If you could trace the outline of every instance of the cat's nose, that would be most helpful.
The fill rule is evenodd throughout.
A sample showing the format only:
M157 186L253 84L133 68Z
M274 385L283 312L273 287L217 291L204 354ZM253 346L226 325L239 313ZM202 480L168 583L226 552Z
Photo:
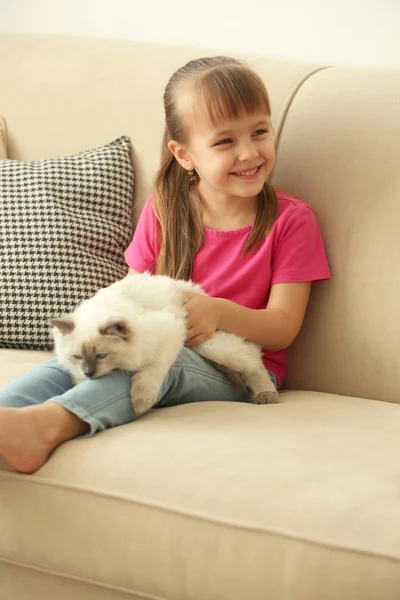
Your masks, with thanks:
M95 371L94 369L88 369L84 371L86 377L90 378L94 375Z

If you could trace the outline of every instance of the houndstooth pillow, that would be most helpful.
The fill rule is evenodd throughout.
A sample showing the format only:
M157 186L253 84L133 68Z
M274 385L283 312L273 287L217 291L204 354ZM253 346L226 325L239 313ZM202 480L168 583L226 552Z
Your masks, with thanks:
M50 318L73 310L80 301L93 295L96 290L124 277L128 273L123 254L132 237L132 200L134 176L131 163L129 138L121 137L109 144L70 156L31 161L0 160L0 347L11 348L49 350L53 347L49 323Z

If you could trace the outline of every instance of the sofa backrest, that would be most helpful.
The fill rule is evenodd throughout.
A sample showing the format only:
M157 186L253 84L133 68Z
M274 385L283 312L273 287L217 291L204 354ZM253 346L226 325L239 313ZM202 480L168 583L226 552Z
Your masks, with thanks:
M333 278L329 283L315 284L308 313L301 333L289 352L292 366L288 386L396 402L400 402L400 328L398 291L400 292L400 115L399 106L400 70L334 68L316 73L301 86L289 110L279 142L279 158L274 178L276 184L307 200L315 209L323 234Z
M272 182L310 203L315 210L324 236L333 279L314 286L310 306L302 332L290 350L290 372L287 387L333 392L390 401L399 400L397 358L400 348L400 327L397 323L397 271L400 267L400 245L397 238L400 193L400 174L397 164L400 147L400 119L396 104L400 89L400 70L343 69L234 54L249 62L264 79L271 97L278 156ZM106 143L123 134L131 138L136 177L135 198L139 211L147 197L158 165L163 124L162 94L167 80L174 70L192 58L221 52L120 41L63 37L0 35L0 115L6 119L8 131L8 157L16 159L31 159L68 154Z

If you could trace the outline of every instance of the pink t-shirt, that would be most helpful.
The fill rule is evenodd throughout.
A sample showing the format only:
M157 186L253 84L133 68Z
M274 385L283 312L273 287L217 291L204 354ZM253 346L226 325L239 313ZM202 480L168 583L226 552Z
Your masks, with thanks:
M330 275L321 234L312 208L304 202L280 190L276 190L279 203L278 216L270 234L261 245L255 254L250 251L241 260L240 255L251 230L251 225L236 230L220 231L205 227L205 242L195 257L191 279L202 286L206 293L214 297L224 298L252 309L265 309L267 304L272 284L310 281L314 282L329 279ZM160 250L159 237L160 227L153 210L152 198L150 196L142 212L132 241L125 253L125 258L128 265L137 272L149 271L155 274L157 258ZM263 350L263 360L265 365L276 377L280 386L287 374L287 360L285 351L275 351Z

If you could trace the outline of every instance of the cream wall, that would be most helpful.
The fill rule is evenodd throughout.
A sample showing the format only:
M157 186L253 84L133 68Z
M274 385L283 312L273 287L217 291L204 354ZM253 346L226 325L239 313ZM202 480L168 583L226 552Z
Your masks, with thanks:
M251 0L134 0L0 0L0 33L47 33L102 37L112 37L247 52L286 58L350 66L375 66L400 67L400 0Z

